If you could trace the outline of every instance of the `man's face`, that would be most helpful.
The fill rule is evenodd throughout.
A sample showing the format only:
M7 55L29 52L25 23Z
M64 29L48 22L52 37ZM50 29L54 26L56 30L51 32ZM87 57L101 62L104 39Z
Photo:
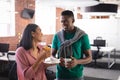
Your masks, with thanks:
M73 25L73 21L74 23L73 18L73 17L66 16L62 16L61 19L61 21L63 29L68 31L72 29Z

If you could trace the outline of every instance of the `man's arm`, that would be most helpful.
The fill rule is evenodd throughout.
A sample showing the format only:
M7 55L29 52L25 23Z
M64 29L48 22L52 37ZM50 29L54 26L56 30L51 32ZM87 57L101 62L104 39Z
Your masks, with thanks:
M78 64L86 64L91 62L92 60L92 54L90 48L89 50L85 50L84 52L85 56L86 57L77 61Z
M55 57L56 57L57 50L53 48L52 49L52 56Z
M81 59L77 59L73 57L72 58L71 56L72 60L67 66L69 66L66 68L70 68L69 69L79 64L86 64L91 62L92 60L92 54L90 48L89 50L85 50L84 52L85 56L85 58Z
M84 35L82 38L82 44L83 42L82 46L83 54L85 54L85 57L84 58L77 61L78 64L86 64L91 62L92 60L92 52L91 52L89 40L88 35Z

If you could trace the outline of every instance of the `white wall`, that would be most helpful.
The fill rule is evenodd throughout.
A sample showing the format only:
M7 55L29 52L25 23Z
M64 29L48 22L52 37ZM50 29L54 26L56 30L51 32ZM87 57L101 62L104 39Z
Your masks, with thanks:
M47 6L47 3L42 3L44 2L37 3L36 1L35 15L35 23L39 25L42 30L43 34L48 34L46 35L50 34L54 34L56 29L56 8L51 6Z
M85 31L87 32L85 33L88 33L90 40L91 45L93 43L93 39L94 39L98 36L100 36L107 41L107 46L112 46L116 47L117 50L120 50L120 31L119 33L120 29L119 26L120 28L120 20L118 19L77 19L75 23L75 25L76 25Z

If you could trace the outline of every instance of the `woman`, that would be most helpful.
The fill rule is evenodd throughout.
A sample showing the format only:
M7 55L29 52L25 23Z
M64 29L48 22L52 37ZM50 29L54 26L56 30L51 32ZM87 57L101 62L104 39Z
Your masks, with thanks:
M38 44L41 40L43 34L42 34L41 30L38 25L34 24L28 24L25 29L23 33L22 40L21 38L20 44L18 49L17 47L16 54L17 70L18 80L46 80L45 69L49 66L51 65L47 64L46 64L43 62L45 58L46 58L50 56L50 52L49 51L45 51L42 46L38 45Z

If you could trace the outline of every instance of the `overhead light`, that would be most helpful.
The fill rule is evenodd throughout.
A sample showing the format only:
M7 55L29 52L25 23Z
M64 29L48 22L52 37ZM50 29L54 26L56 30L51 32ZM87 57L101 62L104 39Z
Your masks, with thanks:
M93 6L86 7L84 8L84 12L90 14L96 14L97 16L97 12L99 14L105 14L103 15L110 14L116 14L118 9L118 5L116 4L112 4L100 3L100 4Z
M91 6L99 4L99 1L93 0L40 0L38 1L43 3L43 4L47 3L47 6L53 6L63 8L68 8L81 7Z
M112 13L117 13L117 11L118 5L116 4L108 4L102 3L94 6L90 6L85 8L85 12L112 12L110 13L114 12Z

